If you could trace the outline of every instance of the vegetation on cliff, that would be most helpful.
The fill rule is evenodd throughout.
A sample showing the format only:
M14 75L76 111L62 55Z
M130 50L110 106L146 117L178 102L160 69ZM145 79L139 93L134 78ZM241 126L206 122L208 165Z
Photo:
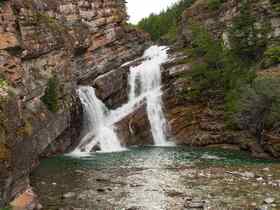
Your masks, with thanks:
M240 14L233 19L232 26L228 28L229 40L230 44L231 52L241 60L249 64L253 64L259 61L263 57L263 53L266 48L267 44L268 36L270 29L270 24L266 21L261 25L257 25L257 16L250 14L250 1L242 1L240 9Z
M53 77L48 80L47 88L46 88L44 96L41 99L50 111L55 113L56 112L59 110L59 106L58 91L58 79L55 77Z
M0 0L0 7L3 5L6 0Z
M180 0L180 1L174 4L174 5L158 14L159 15L153 14L152 14L148 17L143 19L138 23L138 27L143 30L149 33L150 34L153 41L157 41L161 39L163 39L167 41L172 42L176 41L176 34L177 36L179 22L183 11L190 6L195 1L193 0Z
M224 43L224 41L214 39L207 30L194 22L191 27L192 35L191 48L187 51L191 54L194 61L193 68L191 75L192 89L188 91L188 95L194 96L201 100L219 98L225 101L225 110L227 114L227 123L233 128L244 129L251 130L256 136L259 142L261 142L262 133L265 128L268 129L274 128L280 120L280 102L279 97L280 79L269 76L265 77L257 76L256 71L261 65L268 67L279 63L279 44L268 48L268 37L270 30L269 24L264 24L257 27L256 17L250 14L249 9L250 6L249 1L243 1L240 11L240 14L233 19L232 24L227 30L229 39L229 43Z

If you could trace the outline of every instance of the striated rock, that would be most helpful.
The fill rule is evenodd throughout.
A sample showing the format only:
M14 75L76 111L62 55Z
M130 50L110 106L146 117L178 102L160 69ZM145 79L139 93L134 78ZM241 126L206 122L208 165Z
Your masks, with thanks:
M152 135L149 121L146 110L146 105L142 104L133 112L117 123L116 124L117 132L120 137L121 141L122 140L121 144L126 146L139 145L146 145L153 144L153 139Z
M229 44L228 43L227 34L227 27L231 25L233 18L237 16L240 9L241 2L238 0L224 1L218 8L213 10L209 8L206 1L196 1L191 7L184 11L182 17L181 28L179 36L180 42L182 44L188 43L192 40L191 36L190 23L194 21L198 22L202 25L215 37L224 40L225 45ZM280 36L280 20L279 15L273 8L272 4L268 1L251 1L252 4L249 12L257 18L257 25L266 25L270 20L271 24L271 28L270 37L272 41Z
M111 107L119 107L119 105L126 102L127 100L127 79L128 73L127 69L121 68L119 69L113 70L96 78L93 83L94 88L95 87L98 97L99 98L103 101L107 102L107 104Z
M69 151L79 143L82 117L81 104L75 90L79 84L95 86L99 89L99 93L108 105L121 104L126 98L125 94L127 86L125 70L120 68L121 64L141 55L148 43L149 37L148 35L130 27L126 24L127 15L124 0L63 0L59 1L39 0L31 0L25 1L17 0L9 1L4 2L0 9L0 71L1 77L7 84L7 91L1 94L0 113L0 208L23 191L29 186L28 179L30 173L39 163L39 157L47 157ZM54 113L40 100L45 94L51 80L55 81L56 100L48 98L48 104L55 103L58 110ZM2 95L6 96L2 101ZM110 80L115 82L111 84Z

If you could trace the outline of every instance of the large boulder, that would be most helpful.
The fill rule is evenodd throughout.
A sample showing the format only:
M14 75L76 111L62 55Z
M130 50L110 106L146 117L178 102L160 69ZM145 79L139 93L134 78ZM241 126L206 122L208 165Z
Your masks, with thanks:
M142 145L152 145L153 143L153 138L149 121L146 110L146 106L144 102L133 112L121 120L115 125L117 130L118 135L121 140L121 144L125 146Z

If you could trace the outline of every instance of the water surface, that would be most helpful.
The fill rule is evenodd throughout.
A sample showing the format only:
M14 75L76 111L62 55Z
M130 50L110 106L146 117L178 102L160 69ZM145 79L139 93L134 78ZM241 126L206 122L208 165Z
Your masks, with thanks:
M184 207L185 200L197 200L205 203L205 208L214 210L225 209L253 209L257 206L262 206L265 199L271 197L275 199L273 203L266 206L270 209L280 209L280 163L275 161L259 160L251 158L246 154L241 152L210 149L196 149L184 147L145 147L141 148L131 148L130 150L118 153L96 153L87 157L77 158L62 156L43 161L39 168L33 173L32 177L35 189L39 195L44 208L48 210L61 209L79 209L100 210L127 209L162 210L167 209L174 210L189 209Z

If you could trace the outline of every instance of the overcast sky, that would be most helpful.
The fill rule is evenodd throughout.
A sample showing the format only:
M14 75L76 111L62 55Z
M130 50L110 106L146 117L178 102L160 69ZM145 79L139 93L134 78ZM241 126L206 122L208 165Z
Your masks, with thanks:
M154 13L158 13L162 10L166 8L170 5L176 2L178 0L127 0L128 4L127 2L128 13L130 17L130 18L129 22L134 23L136 23L144 17L149 16L149 14Z

